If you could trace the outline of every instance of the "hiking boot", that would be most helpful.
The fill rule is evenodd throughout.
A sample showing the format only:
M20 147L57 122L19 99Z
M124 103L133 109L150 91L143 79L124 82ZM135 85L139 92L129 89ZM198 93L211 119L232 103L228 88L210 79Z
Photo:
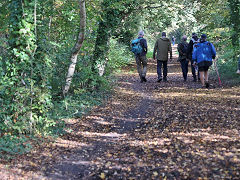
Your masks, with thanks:
M207 87L208 89L210 85L207 81L205 84L206 89Z
M163 79L164 82L167 82L167 78L165 76Z
M160 78L156 81L160 83L162 80L162 78Z
M145 77L142 77L142 79L144 82L148 82L147 81Z
M184 76L183 78L185 83L187 80L187 76Z

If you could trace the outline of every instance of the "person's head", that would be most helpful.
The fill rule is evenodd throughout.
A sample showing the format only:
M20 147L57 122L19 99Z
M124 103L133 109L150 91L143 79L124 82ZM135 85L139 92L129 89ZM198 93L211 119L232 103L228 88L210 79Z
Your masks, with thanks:
M183 41L187 41L187 36L185 34L182 38Z
M138 32L138 36L141 37L145 36L144 35L144 31L142 30Z
M166 37L166 32L162 32L162 37Z
M207 38L207 35L206 34L202 34L201 37L201 42L205 42Z
M197 37L197 34L196 33L192 33L192 37Z
M196 33L192 33L192 37L195 41L196 39L197 41L198 37Z

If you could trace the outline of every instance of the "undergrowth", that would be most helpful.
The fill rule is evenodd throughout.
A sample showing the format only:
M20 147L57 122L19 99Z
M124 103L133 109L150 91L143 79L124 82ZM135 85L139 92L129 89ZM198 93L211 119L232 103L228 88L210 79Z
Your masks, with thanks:
M236 73L236 72L238 68L238 56L236 56L236 50L235 52L233 48L227 48L223 51L219 52L219 57L217 60L217 68L216 68L213 63L212 71L212 75L213 74L215 78L219 78L217 76L216 69L218 70L220 77L224 84L229 85L239 85L240 79L240 75Z

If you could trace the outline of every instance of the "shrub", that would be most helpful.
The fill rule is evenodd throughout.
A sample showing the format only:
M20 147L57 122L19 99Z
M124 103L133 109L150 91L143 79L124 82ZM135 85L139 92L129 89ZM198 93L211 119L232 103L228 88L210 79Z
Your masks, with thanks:
M220 53L219 60L218 58L217 64L220 76L221 76L222 80L226 80L224 81L232 84L236 84L240 80L240 76L237 74L236 73L238 67L238 63L236 55L235 57L236 51L230 46L226 47Z
M121 44L117 43L117 41L113 39L111 39L110 43L110 47L108 57L108 63L107 67L109 68L110 72L111 72L120 68L127 65L133 61L133 54L130 50L128 46Z

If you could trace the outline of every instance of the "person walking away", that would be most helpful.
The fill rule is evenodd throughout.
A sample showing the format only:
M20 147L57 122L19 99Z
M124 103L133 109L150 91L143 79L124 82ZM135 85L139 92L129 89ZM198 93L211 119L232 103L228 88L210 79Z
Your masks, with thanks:
M236 73L239 74L240 74L240 58L239 56L238 63L238 69Z
M173 35L172 40L173 47L175 44L175 37Z
M134 52L137 66L137 70L140 78L140 82L143 83L143 82L147 82L146 78L147 68L147 56L146 58L147 50L147 41L144 37L143 39L144 33L145 32L141 30L138 34L138 38L132 41L132 47L132 51ZM141 49L139 51L138 49L136 53L133 49L135 47L139 48ZM134 44L134 42L138 42L136 43ZM134 47L133 46L136 46Z
M194 83L195 82L197 81L196 74L197 72L198 76L198 80L199 78L199 73L197 69L196 71L196 66L193 65L192 54L194 49L197 44L198 42L199 44L199 39L196 33L192 33L192 38L189 43L188 46L187 54L187 58L190 60L191 64L191 69Z
M167 75L168 69L167 70L168 55L169 51L170 53L170 59L172 59L172 51L171 44L170 40L166 37L166 33L164 32L162 32L162 37L158 39L157 40L154 47L153 57L154 61L157 57L157 70L158 78L157 82L161 82L162 78L162 65L163 67L163 81L166 82L167 82ZM155 56L156 54L157 52L157 56Z
M206 34L202 34L201 36L200 43L197 44L195 49L194 49L192 58L194 62L194 66L195 65L197 64L200 74L200 78L203 88L204 86L207 88L209 87L208 74L208 70L209 68L212 64L212 59L215 59L216 55L216 51L215 48L212 43L211 43L206 40L207 38Z
M179 53L179 57L178 60L179 60L181 64L182 74L183 72L183 77L185 82L187 81L188 67L187 51L188 47L188 43L185 41L187 41L187 37L185 34L182 38L182 42L178 44L178 45L177 49Z

